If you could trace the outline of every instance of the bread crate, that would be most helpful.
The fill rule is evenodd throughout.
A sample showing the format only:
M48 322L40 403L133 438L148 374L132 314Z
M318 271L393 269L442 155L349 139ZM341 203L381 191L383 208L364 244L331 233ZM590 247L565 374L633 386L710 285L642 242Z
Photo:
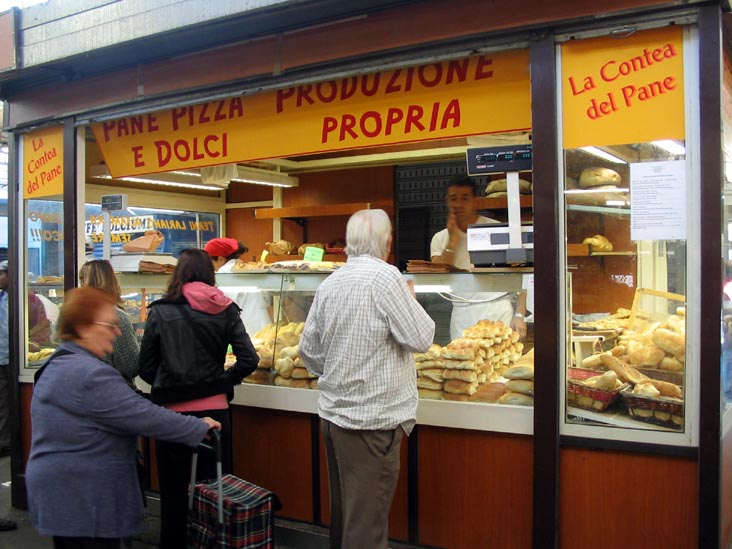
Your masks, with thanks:
M608 408L618 399L621 389L627 387L627 384L611 391L600 389L583 384L582 381L594 376L600 375L604 372L579 368L572 368L568 368L567 382L567 401L569 405L597 412L603 412Z

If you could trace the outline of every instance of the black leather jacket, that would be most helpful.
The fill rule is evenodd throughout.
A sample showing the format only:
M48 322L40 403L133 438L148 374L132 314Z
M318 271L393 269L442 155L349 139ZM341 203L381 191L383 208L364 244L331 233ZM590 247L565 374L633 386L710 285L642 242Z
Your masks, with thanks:
M177 301L158 300L151 304L139 355L140 377L152 386L151 399L158 404L185 401L225 393L233 398L233 387L256 369L259 359L239 315L240 309L235 303L219 314L209 314L193 310L185 299ZM237 358L236 365L224 371L225 354L230 343ZM189 312L193 326L182 311L183 306Z

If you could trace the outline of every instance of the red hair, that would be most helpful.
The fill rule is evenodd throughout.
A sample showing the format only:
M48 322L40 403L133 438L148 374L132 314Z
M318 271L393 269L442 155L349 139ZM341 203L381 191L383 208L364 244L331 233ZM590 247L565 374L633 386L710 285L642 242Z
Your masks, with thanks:
M91 287L75 288L66 293L59 320L58 329L61 339L67 341L79 338L78 328L86 326L95 322L99 312L105 305L116 306L116 301L113 295L100 289Z

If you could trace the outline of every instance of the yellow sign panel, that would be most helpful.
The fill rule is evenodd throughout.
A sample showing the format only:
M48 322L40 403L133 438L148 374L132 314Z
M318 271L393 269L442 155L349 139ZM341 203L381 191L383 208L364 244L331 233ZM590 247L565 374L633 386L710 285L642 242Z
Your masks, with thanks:
M647 142L662 139L684 139L684 94L682 29L678 26L637 33L625 38L604 37L562 44L562 86L563 148L575 148L591 145L608 145Z
M262 159L462 136L530 129L530 88L528 51L522 50L473 57L301 85L255 95L237 97L94 124L92 128L112 176L119 177Z
M63 195L63 129L61 126L42 129L23 135L23 179L24 199Z

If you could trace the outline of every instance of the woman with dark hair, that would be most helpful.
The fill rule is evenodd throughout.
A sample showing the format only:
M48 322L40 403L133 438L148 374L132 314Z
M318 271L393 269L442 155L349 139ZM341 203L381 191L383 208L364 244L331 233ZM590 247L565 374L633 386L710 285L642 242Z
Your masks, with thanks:
M122 308L121 289L110 261L101 259L88 261L82 266L79 272L79 282L82 287L91 287L103 290L110 294L116 302L116 309L118 323L122 334L115 340L112 353L104 357L104 361L111 365L121 373L128 383L132 384L139 371L138 364L139 345L134 329L128 315Z
M190 450L201 442L210 428L220 428L220 424L209 417L195 418L178 414L155 405L132 390L119 372L100 359L112 352L114 341L120 334L114 296L97 288L79 288L67 292L59 323L61 346L37 374L31 404L32 438L30 455L25 474L31 520L39 533L53 536L55 549L118 549L121 538L133 536L144 529L144 515L135 462L137 436L141 435L182 445Z
M229 401L233 396L233 388L256 369L259 360L239 315L240 309L216 287L213 265L208 254L199 248L182 251L164 297L151 304L140 351L140 377L151 385L151 401L183 414L212 417L222 424L223 472L231 472L231 429ZM161 502L161 548L178 549L186 546L185 524L187 509L187 488L192 451L184 445L157 440L156 446ZM215 463L212 456L201 454L199 462L199 478L215 477ZM238 360L228 371L223 368L229 343Z

